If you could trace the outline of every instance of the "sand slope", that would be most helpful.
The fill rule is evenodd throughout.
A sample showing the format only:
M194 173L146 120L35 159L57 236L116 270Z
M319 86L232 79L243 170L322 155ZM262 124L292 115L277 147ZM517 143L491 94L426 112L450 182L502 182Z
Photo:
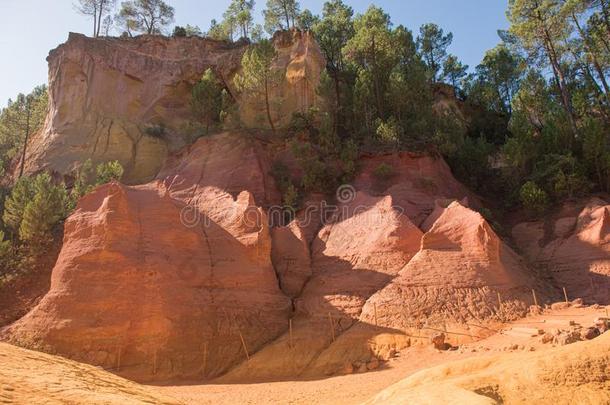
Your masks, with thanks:
M0 403L13 404L122 404L180 404L176 400L147 388L114 375L95 367L79 363L59 357L19 348L8 344L0 343Z

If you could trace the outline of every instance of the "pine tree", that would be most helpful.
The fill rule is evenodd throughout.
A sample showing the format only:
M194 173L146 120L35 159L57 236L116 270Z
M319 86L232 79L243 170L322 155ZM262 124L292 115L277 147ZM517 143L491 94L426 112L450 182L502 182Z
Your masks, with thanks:
M265 20L265 28L269 34L273 34L276 30L286 30L295 26L295 22L300 13L300 7L298 1L294 0L267 0L266 6L268 7L263 12Z
M21 223L19 227L19 240L29 243L34 250L42 249L52 238L51 233L53 229L61 220L65 218L66 212L65 208L68 201L64 185L54 185L51 178L48 174L44 173L35 177L33 182L34 192L34 196L32 200L28 202L24 209Z
M27 177L21 177L14 186L9 197L6 199L3 216L3 221L7 229L9 229L13 234L17 235L19 231L26 207L31 202L35 195L36 191L33 178Z
M271 114L270 96L273 88L278 86L283 79L283 73L272 65L277 53L271 41L265 39L250 47L245 53L242 59L242 72L234 78L235 84L239 91L246 92L262 96L264 100L267 118L270 127L275 133L275 126Z
M206 134L208 134L212 125L219 122L222 109L222 93L223 89L213 71L209 68L203 75L200 81L192 88L192 97L191 106L194 114L206 127Z
M437 82L440 71L447 57L447 49L453 41L453 34L451 33L445 34L443 30L435 24L430 23L423 25L420 29L420 35L418 38L418 45L423 58L428 68L429 73L429 77L432 82Z

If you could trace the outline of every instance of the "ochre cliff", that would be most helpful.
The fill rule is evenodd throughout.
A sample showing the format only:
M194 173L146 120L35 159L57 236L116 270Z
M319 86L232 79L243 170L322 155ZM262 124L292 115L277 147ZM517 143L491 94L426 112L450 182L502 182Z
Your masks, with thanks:
M26 172L31 173L46 169L63 175L68 174L86 159L91 159L93 163L117 160L126 168L125 182L139 183L148 181L155 177L168 155L191 143L196 135L191 108L191 88L207 68L211 68L238 104L240 117L229 125L236 126L242 124L247 127L266 126L259 121L260 99L245 99L235 89L233 78L240 68L242 56L248 44L239 43L233 44L196 37L172 38L157 36L143 36L135 38L89 38L79 34L70 34L68 41L49 53L49 112L43 127L30 143L26 160ZM281 84L273 93L272 115L278 128L289 122L293 112L304 111L316 103L315 91L324 62L321 52L309 34L303 34L297 31L288 31L277 34L274 40L278 54L275 66L283 76Z

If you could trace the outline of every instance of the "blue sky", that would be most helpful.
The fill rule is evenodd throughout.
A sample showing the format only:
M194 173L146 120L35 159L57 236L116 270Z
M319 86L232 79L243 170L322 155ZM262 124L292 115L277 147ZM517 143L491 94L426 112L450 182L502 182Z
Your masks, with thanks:
M92 29L88 20L74 11L73 0L0 0L0 106L4 106L7 100L20 92L27 92L37 85L47 82L47 70L46 57L49 51L65 41L70 31L89 34ZM371 3L380 6L390 14L395 25L402 24L416 32L422 23L433 22L454 33L454 42L450 50L473 68L479 63L486 50L494 46L499 42L496 30L506 28L508 24L505 15L507 4L506 0L363 0L344 0L358 12L363 12ZM167 0L176 10L176 25L192 24L207 29L212 18L220 19L230 0ZM321 11L324 0L300 0L301 8L308 8L317 14ZM256 17L260 20L260 14L266 0L256 0Z

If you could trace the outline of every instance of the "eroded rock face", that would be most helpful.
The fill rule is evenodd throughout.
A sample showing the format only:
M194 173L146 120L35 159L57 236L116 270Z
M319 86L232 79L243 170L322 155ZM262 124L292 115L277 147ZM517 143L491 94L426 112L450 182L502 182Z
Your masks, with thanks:
M595 197L587 203L578 214L570 210L562 210L551 228L552 234L546 236L544 224L540 222L525 223L515 226L512 233L518 246L527 254L529 258L540 266L549 270L559 288L565 287L570 298L585 298L591 301L600 302L609 300L610 272L610 205L604 200Z
M319 105L319 98L317 91L320 76L326 65L323 54L313 36L310 32L303 32L296 30L278 31L273 38L273 42L276 48L277 56L274 66L285 77L280 85L270 89L270 97L271 117L276 128L286 127L290 124L293 113L299 112L304 113L314 106ZM246 127L270 129L264 99L260 94L239 94L239 100L240 118Z
M89 38L79 34L70 34L68 41L49 53L49 111L43 128L32 140L26 161L27 173L47 169L66 175L89 157L94 163L117 160L126 168L125 181L129 183L140 183L149 181L155 177L169 154L191 143L196 132L190 104L192 87L207 68L213 69L231 95L237 99L241 112L241 121L251 128L255 126L255 113L261 104L261 99L243 100L234 87L233 78L240 68L242 56L248 46L242 43L233 44L195 37L183 38L169 38L158 36L143 36L135 38ZM278 57L275 65L286 75L274 99L283 101L273 104L273 114L279 127L288 123L293 112L306 110L316 102L315 91L324 62L321 52L311 35L298 32L287 32L277 37Z
M394 205L400 206L415 225L420 226L434 210L437 199L452 199L464 200L464 203L476 208L480 206L477 197L456 180L446 162L441 158L404 152L394 154L364 157L361 162L362 170L352 184L359 190L363 190L373 195L391 195ZM391 169L390 175L383 178L376 175L377 169L383 165Z
M146 185L131 187L114 184L103 186L81 200L76 211L66 223L64 245L53 273L51 289L36 308L6 331L9 339L22 345L39 348L110 369L139 380L173 377L215 376L245 359L244 342L251 353L286 330L291 308L289 299L280 291L271 260L271 237L263 205L271 203L273 196L269 192L265 157L258 144L237 135L221 135L200 140L179 161L171 162L162 177Z
M372 197L363 192L356 194L353 200L338 207L337 218L324 226L312 244L312 277L297 302L297 309L312 316L321 315L331 311L337 316L356 318L368 297L388 283L419 249L422 233L401 210L395 208L391 197Z
M423 236L419 251L388 285L372 297L364 307L361 319L370 322L374 320L376 307L379 324L402 329L414 326L413 321L450 322L458 323L474 319L488 319L499 313L513 317L525 312L526 308L523 302L529 291L530 281L526 275L525 267L518 256L502 242L481 215L465 207L458 202L453 202L442 212ZM502 303L499 307L498 292Z

